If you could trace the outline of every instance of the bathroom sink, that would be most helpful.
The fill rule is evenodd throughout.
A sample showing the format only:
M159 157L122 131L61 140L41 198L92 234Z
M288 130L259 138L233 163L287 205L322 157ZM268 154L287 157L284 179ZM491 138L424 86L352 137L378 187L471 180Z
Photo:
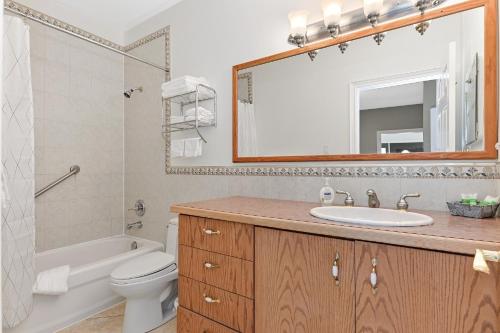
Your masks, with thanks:
M365 225L391 227L408 227L428 225L433 224L433 219L430 217L422 214L396 210L376 208L358 207L340 207L332 206L330 207L318 207L311 209L310 214L316 217L327 220L346 223Z

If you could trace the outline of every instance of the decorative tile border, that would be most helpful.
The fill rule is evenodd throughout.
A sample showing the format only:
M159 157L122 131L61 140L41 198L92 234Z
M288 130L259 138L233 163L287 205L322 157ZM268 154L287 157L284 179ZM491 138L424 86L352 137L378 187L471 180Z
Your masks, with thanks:
M166 173L173 175L205 175L228 176L280 176L319 177L352 177L413 178L431 179L438 178L484 179L500 179L500 174L498 166L493 163L488 164L474 165L410 165L402 166L395 165L334 167L327 166L323 167L318 166L312 167L282 167L278 166L262 167L239 167L235 166L223 167L166 167Z
M4 7L11 9L20 14L45 22L69 32L73 33L100 43L115 49L119 51L124 51L124 48L120 45L103 38L84 30L48 15L38 11L26 6L20 4L14 1L9 0L5 0Z
M129 52L131 50L146 44L158 38L165 36L169 39L170 27L168 26L164 28L163 28L148 35L130 44L123 47L123 51L125 52ZM169 61L167 59L167 66Z

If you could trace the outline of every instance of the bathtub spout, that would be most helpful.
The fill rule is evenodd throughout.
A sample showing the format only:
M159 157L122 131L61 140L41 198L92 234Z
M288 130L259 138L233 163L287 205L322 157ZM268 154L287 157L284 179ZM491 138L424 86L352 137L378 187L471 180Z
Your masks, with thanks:
M127 226L127 230L130 230L134 228L136 229L140 229L144 226L143 225L142 221L138 221L133 223L128 223Z

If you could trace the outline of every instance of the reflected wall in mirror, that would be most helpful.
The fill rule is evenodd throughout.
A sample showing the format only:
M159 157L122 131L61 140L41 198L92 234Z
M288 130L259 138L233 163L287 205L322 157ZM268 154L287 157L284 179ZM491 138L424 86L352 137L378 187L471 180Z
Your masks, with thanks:
M490 74L484 64L494 65L484 61L494 52L496 69L496 51L489 50L485 42L485 27L491 26L486 21L484 6L433 19L424 35L417 34L412 23L387 32L383 44L377 45L370 35L351 41L347 50L343 54L336 45L321 49L313 62L303 53L234 66L237 73L237 101L233 115L237 121L233 158L235 162L333 160L420 159L441 159L494 158L496 153L490 145L492 136L496 136L496 130L491 126L485 132L485 114L496 122L496 100L496 96L486 96L485 82L496 85L496 77L493 66ZM248 85L244 78L251 77L252 84ZM486 98L490 98L489 110L485 104ZM243 96L252 96L251 102Z

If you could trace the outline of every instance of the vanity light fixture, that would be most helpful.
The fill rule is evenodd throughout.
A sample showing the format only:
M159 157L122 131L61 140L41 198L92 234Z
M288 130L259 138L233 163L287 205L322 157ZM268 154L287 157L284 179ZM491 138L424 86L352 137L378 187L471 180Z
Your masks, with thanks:
M342 9L342 4L335 0L322 0L322 7L324 22L324 24L329 33L332 38L336 38L340 32L340 24Z
M377 44L377 45L381 45L382 42L386 36L386 34L384 33L378 33L374 35L373 38Z
M307 41L307 28L309 12L302 10L297 11L293 11L288 14L290 25L290 33L288 39L289 43L296 46L300 48L304 47ZM316 50L308 52L310 60L314 61L318 53Z
M303 47L305 44L307 31L307 27L309 12L301 10L299 11L293 11L288 14L290 25L290 34L288 40L289 43L297 46L298 47Z
M429 28L431 21L425 21L414 25L415 28L418 33L423 36L427 29Z
M343 42L338 45L338 46L342 54L344 54L349 45L349 43L347 42Z
M364 13L369 23L374 27L377 25L379 17L380 17L380 13L383 7L383 0L364 0L363 5Z
M423 15L425 11L429 6L434 5L434 3L430 0L412 0L412 3L413 1L415 7L420 11L421 15Z

